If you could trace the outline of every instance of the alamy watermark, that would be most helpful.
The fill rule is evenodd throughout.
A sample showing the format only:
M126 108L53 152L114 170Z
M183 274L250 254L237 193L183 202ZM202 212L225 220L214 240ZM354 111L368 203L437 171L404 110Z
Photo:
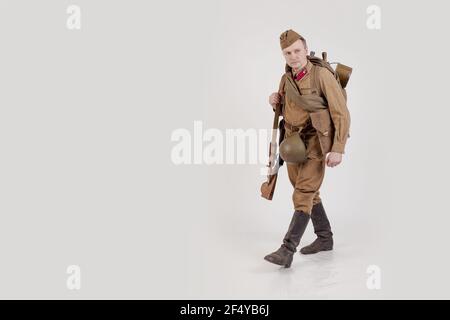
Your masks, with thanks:
M171 135L171 141L176 143L172 146L171 155L171 162L177 165L205 164L210 165L259 164L266 167L261 169L261 174L267 174L267 169L269 146L269 137L272 137L273 130L249 128L250 129L230 129L220 130L216 128L210 128L205 130L202 121L194 121L192 132L185 128L174 129Z
M66 10L66 13L69 14L68 19L67 17L66 25L67 29L72 30L80 30L81 28L81 9L79 6L75 5L69 5Z
M379 266L375 265L371 265L367 267L366 272L369 275L366 282L366 285L369 290L380 290L381 288L381 269Z
M81 268L77 265L71 265L67 267L66 272L69 276L67 278L66 283L67 289L72 290L80 290L81 288Z
M379 6L375 5L369 5L371 6L367 7L366 12L368 15L366 22L366 25L369 30L380 30L381 28L381 9Z

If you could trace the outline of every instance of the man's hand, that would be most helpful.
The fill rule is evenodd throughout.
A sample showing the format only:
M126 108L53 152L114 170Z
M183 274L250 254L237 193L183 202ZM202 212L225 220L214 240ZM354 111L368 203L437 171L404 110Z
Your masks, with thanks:
M276 105L280 103L280 95L276 92L272 93L269 97L269 103L272 107L274 110L276 107Z
M326 163L328 167L334 167L340 164L342 160L342 154L340 153L334 152L330 152L327 157Z

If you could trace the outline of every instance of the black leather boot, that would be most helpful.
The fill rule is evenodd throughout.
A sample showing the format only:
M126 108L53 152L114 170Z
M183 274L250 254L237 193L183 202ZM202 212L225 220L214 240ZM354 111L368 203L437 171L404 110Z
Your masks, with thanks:
M283 243L280 248L276 251L264 257L265 260L278 265L284 266L288 269L290 267L297 247L299 244L302 236L310 219L310 214L300 211L295 211L290 224L287 232L283 240Z
M321 251L328 251L333 249L333 234L331 231L331 227L324 208L322 202L321 202L313 206L311 214L311 219L314 227L314 231L317 236L316 240L308 246L303 247L300 251L303 254L312 254L317 253Z

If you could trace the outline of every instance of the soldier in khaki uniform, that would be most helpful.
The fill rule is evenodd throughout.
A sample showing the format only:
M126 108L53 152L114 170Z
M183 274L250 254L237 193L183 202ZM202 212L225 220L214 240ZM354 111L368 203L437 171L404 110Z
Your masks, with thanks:
M294 254L308 223L311 218L317 238L313 243L299 250L304 254L309 254L333 249L333 234L319 194L319 190L324 178L325 166L334 167L340 164L345 150L345 145L349 135L350 117L346 104L346 99L340 85L332 73L326 68L314 65L309 60L307 43L304 38L293 30L288 30L280 35L281 48L286 61L286 71L281 80L278 92L272 94L269 98L269 102L274 109L283 101L282 115L285 123L285 139L295 134L299 134L306 148L306 160L301 163L287 163L287 168L289 179L294 189L292 198L295 211L281 247L276 251L266 256L265 260L275 264L290 267ZM317 112L310 112L298 105L295 97L287 95L285 88L286 80L295 83L301 96L306 97L313 95L318 95L326 101L327 107Z

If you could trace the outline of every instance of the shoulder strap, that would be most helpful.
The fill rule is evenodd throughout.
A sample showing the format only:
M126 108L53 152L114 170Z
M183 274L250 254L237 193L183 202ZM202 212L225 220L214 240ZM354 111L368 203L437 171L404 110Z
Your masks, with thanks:
M317 90L318 90L317 94L321 94L320 86L319 85L318 72L317 65L313 65L312 69L311 80L311 87Z
M282 79L281 79L278 92L281 96L281 100L280 105L281 105L280 110L280 116L281 114L284 118L284 114L285 96L285 85L287 76L286 72L284 75L283 73Z

